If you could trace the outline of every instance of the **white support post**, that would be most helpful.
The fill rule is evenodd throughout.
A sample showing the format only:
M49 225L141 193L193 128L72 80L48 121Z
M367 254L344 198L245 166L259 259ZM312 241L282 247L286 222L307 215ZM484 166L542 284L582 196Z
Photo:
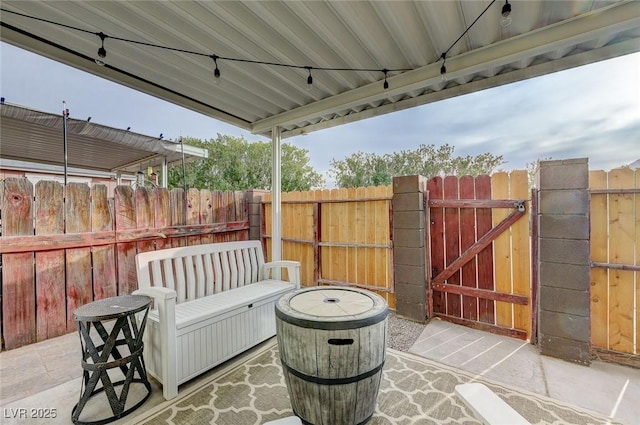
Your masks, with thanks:
M161 187L164 188L168 188L168 174L167 157L163 155L162 162L162 170L161 175L162 173L162 178Z
M279 126L275 126L272 130L272 218L272 238L271 261L276 261L281 260L281 237L282 233L281 210L281 135ZM273 276L277 279L281 276Z

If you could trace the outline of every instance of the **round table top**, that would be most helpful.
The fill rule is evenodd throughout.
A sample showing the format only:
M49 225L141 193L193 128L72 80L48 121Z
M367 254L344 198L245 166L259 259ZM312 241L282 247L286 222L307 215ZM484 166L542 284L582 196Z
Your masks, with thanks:
M146 296L136 295L123 295L104 299L92 302L84 305L74 310L74 317L76 321L99 321L113 319L134 314L147 308L151 302L151 298Z
M349 287L326 286L322 287L311 287L293 291L281 297L276 304L276 316L283 320L301 327L320 329L349 329L377 323L385 319L388 313L388 307L386 301L380 296L370 291Z

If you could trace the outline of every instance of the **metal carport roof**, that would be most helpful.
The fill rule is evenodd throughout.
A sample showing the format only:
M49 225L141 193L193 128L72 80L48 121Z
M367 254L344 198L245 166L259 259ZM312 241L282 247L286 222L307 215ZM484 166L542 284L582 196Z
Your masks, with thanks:
M129 172L135 173L142 167L153 166L182 161L183 147L186 161L209 156L206 149L164 140L83 120L67 118L67 148L68 166L83 169L108 173ZM0 156L3 168L8 160L56 165L64 165L63 114L48 113L16 105L4 103L0 105Z

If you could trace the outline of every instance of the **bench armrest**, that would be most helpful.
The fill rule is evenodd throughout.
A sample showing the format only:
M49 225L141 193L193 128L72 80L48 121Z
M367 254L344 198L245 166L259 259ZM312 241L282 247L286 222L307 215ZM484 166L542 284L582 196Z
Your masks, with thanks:
M176 291L168 288L160 287L146 287L133 291L131 295L142 295L149 296L160 302L165 300L178 298Z
M301 279L300 274L300 262L296 261L281 260L277 261L269 262L263 265L260 273L261 279L269 279L271 270L278 269L286 268L288 273L289 279L290 282L296 285L296 289L300 289L300 283Z
M163 386L163 397L168 400L177 396L177 364L176 359L177 355L176 340L176 325L175 310L177 294L175 290L162 287L147 287L133 291L132 295L145 295L153 297L158 310L161 357L162 367L161 378Z

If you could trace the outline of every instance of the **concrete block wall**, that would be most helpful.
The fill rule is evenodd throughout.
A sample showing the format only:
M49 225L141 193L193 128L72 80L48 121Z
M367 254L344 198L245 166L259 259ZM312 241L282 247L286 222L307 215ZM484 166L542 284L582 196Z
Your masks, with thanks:
M539 346L542 354L582 364L590 364L590 241L588 174L588 159L577 159L541 162L536 178L539 191L538 195L539 255L539 298L538 334Z
M261 205L261 201L264 195L270 191L258 190L245 191L246 200L248 207L249 220L250 224L249 235L249 240L259 240L260 236L261 218L260 219Z
M396 311L399 316L422 323L426 321L426 280L425 221L424 200L427 178L420 176L393 177L393 196L392 200L393 220L393 241L394 251L393 256L396 305Z

